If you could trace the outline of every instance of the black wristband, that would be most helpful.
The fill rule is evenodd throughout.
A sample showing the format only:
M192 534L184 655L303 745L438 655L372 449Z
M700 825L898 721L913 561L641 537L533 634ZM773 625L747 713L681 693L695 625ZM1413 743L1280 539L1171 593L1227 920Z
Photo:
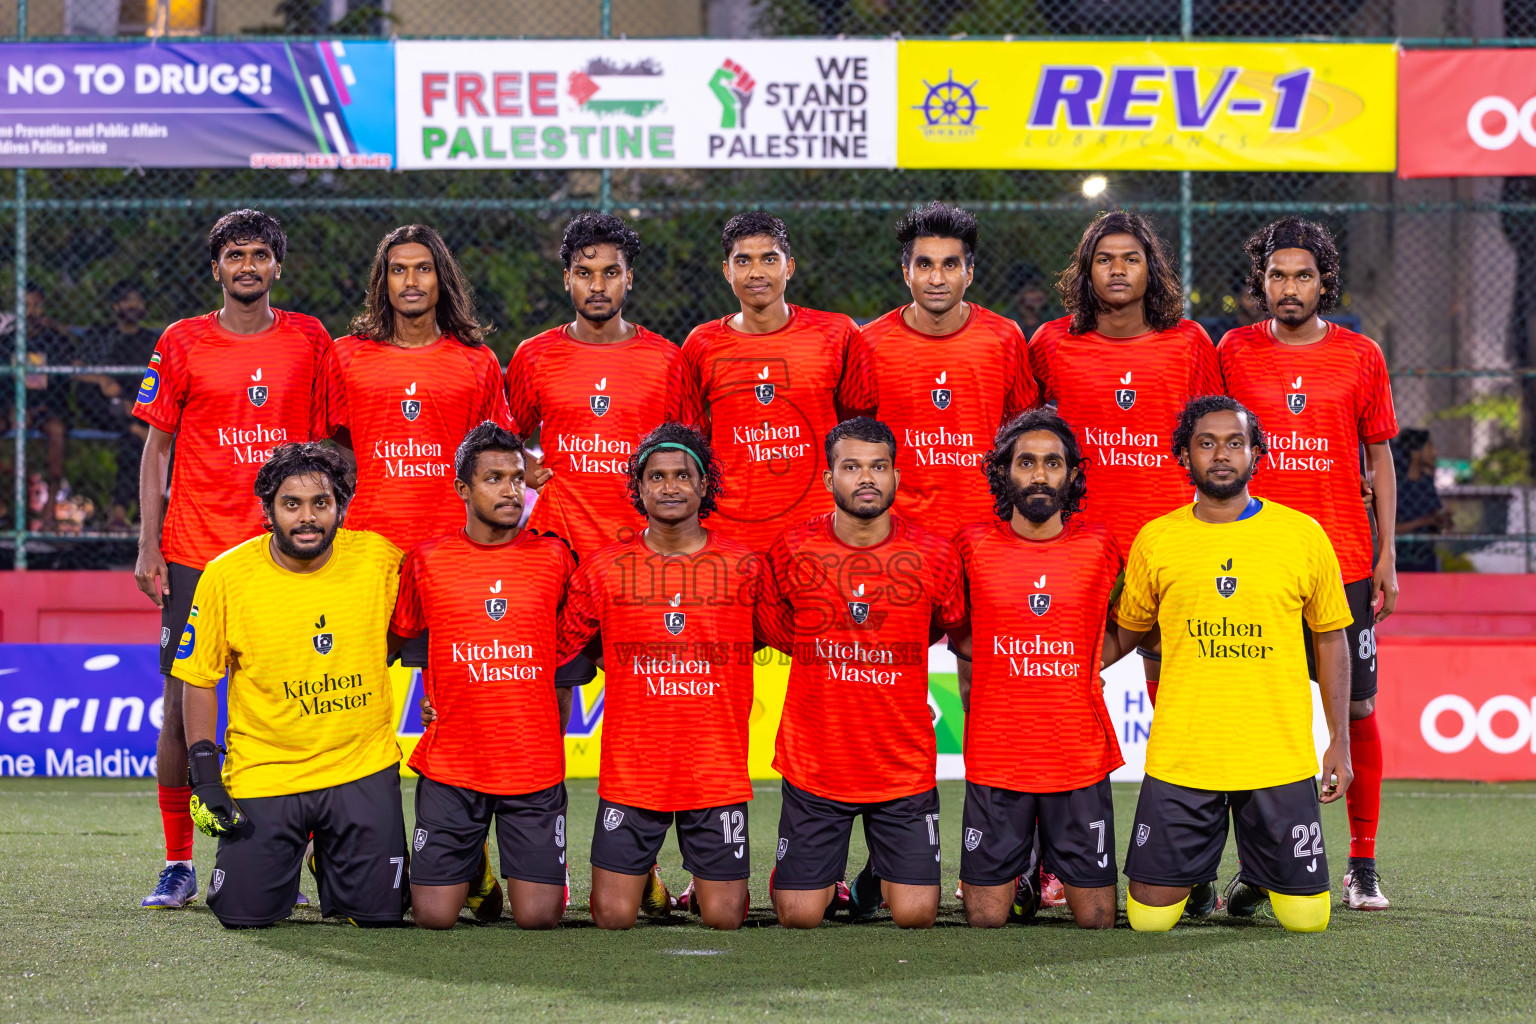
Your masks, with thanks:
M201 740L191 745L188 751L188 785L195 789L200 785L222 782L220 759L218 747L211 740Z

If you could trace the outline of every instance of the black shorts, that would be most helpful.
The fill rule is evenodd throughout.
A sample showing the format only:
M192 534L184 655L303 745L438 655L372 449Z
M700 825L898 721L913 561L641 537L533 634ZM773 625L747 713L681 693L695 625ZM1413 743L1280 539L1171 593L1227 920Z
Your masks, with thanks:
M1350 700L1355 701L1365 700L1375 696L1378 690L1377 673L1376 641L1372 603L1373 580L1369 578L1345 585L1345 596L1353 621L1344 629L1350 664ZM1309 677L1315 680L1317 675L1315 655L1310 627L1303 626Z
M1005 885L1036 869L1034 843L1038 823L1041 857L1047 870L1069 885L1085 889L1116 885L1117 871L1114 854L1114 818L1111 786L1107 776L1098 783L1070 791L1038 794L967 783L962 823L961 881L973 886Z
M170 592L164 596L161 612L162 627L160 638L160 671L163 676L170 676L177 653L181 649L197 584L203 571L176 563L168 563L166 581ZM185 649L190 653L191 648L188 644Z
M821 798L795 786L786 779L782 784L782 803L772 887L787 890L814 890L826 888L845 878L853 818L862 814L865 837L875 874L883 880L906 885L938 885L941 881L941 856L939 836L939 799L936 787L925 792L878 803L847 803Z
M427 666L428 648L428 631L424 630L420 635L407 639L390 664L398 662L402 667L423 669Z
M539 791L518 795L493 795L438 782L424 776L417 782L411 879L414 884L434 886L462 884L481 877L481 856L494 814L501 876L529 882L564 886L566 879L566 825L567 793L563 782Z
M597 667L594 661L584 655L577 655L565 664L558 667L554 679L555 688L569 688L588 685L594 681L597 671Z
M1126 877L1144 884L1181 887L1215 880L1227 838L1229 806L1234 826L1243 881L1285 895L1312 895L1329 889L1329 877L1320 824L1320 808L1315 780L1308 778L1289 784L1247 791L1222 792L1192 789L1146 776L1142 784L1125 870Z
M388 924L402 920L408 897L407 857L398 766L394 765L349 783L297 794L236 800L250 822L235 835L220 838L207 903L225 927L264 927L290 916L299 892L300 872L305 850L313 834L321 915L344 917L366 924Z
M621 874L640 875L648 873L656 862L667 833L675 819L684 870L705 881L740 881L750 877L750 840L748 834L748 804L744 802L703 809L675 811L654 811L599 799L591 853L591 865Z

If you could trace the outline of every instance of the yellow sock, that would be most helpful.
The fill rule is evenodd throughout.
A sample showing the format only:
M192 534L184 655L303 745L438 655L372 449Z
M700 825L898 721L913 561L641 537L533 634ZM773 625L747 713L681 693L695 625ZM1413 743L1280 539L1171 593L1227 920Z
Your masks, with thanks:
M1276 918L1289 932L1323 932L1329 923L1331 902L1330 893L1325 891L1317 894L1299 896L1269 892L1272 909Z
M1140 903L1128 895L1127 900L1127 916L1133 930L1144 932L1166 932L1172 929L1181 916L1188 897L1174 905L1163 907L1151 907Z

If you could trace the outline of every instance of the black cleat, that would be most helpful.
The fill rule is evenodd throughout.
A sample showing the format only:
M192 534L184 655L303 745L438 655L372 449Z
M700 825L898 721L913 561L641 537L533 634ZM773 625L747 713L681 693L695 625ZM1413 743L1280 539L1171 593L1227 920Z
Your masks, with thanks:
M1008 918L1010 922L1028 922L1034 919L1041 904L1041 894L1035 882L1039 874L1034 871L1026 871L1017 881L1015 894Z
M1223 905L1214 881L1209 881L1196 884L1192 887L1183 912L1184 919L1200 920L1207 918Z
M849 895L848 907L850 920L855 921L866 920L872 917L882 904L883 897L879 879L875 876L871 861L866 863L857 877L848 885Z
M1261 918L1272 919L1273 915L1268 893L1262 889L1242 881L1240 874L1234 876L1227 886L1225 892L1226 911L1228 916L1245 919Z

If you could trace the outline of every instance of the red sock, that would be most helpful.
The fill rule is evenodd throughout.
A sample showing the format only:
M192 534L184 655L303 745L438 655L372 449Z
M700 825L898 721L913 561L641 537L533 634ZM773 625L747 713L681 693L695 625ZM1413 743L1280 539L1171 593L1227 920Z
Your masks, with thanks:
M1349 856L1374 859L1381 798L1382 770L1382 752L1378 727L1374 713L1350 722L1351 761L1355 777L1346 795L1351 835Z
M189 803L192 791L190 786L170 787L159 785L158 790L158 801L161 814L166 846L166 857L167 861L190 860L193 854L194 828L189 809Z
M1146 680L1146 687L1150 703L1155 707L1156 698L1159 684L1159 680Z

